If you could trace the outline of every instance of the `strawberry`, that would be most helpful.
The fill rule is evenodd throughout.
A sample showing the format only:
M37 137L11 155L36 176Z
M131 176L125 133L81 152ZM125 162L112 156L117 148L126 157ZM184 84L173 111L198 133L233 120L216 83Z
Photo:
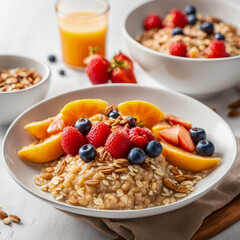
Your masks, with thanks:
M127 60L119 61L115 58L111 61L111 68L108 70L112 71L111 73L111 77L112 83L137 83L133 70L132 66Z
M93 49L91 55L84 60L84 63L87 64L86 71L89 78L94 85L99 84L107 83L110 77L110 75L108 71L108 69L110 65L107 59L103 56L94 52L97 50Z
M179 137L178 135L179 142L179 146L183 149L189 152L194 152L195 150L195 146L190 134L188 130L184 127L180 125L179 132Z
M133 61L127 56L120 52L120 53L114 56L115 59L119 62L123 61L125 65L125 66L130 65L127 67L131 67L132 71L134 69L133 65Z
M163 27L162 23L162 19L161 18L158 14L154 13L150 14L145 18L145 19L143 23L143 25L146 31L147 30L153 29L155 28L159 29Z
M172 42L169 48L169 51L170 55L185 57L186 57L187 51L187 46L182 41L178 41L176 42Z
M179 136L179 125L175 125L173 126L172 126L160 131L159 132L160 137L167 142L177 146L179 143L178 134Z
M189 152L193 152L195 149L195 147L193 141L189 132L186 128L181 125L177 124L178 125L174 125L161 131L159 131L159 136L160 134L161 138L167 142L180 147L185 150Z
M125 158L127 155L130 149L131 145L129 136L123 131L117 131L112 133L111 133L107 139L106 143L105 144L105 149L115 158Z
M204 55L208 58L217 58L228 57L229 55L227 54L225 45L224 41L220 40L213 40L209 45L204 51Z
M85 138L84 137L76 128L69 126L67 127L65 127L62 132L61 144L63 149L66 154L74 155L78 154L78 152L81 146L83 146L86 142Z
M144 150L146 146L148 143L149 142L155 139L151 132L147 129L146 128L134 127L136 128L132 128L129 132L129 135L132 148L133 147L138 147Z
M64 126L64 123L62 119L60 118L62 117L57 116L50 124L47 130L48 133L50 134L54 134L59 132L63 130Z
M183 28L187 25L188 22L187 19L186 15L181 11L177 9L172 9L166 17L164 21L165 26L172 28L178 27Z
M91 144L92 145L96 148L101 147L99 146L104 146L106 140L111 133L111 131L107 124L106 124L102 122L97 122L99 123L94 124L91 129L86 136L87 143Z
M179 124L183 126L187 129L189 130L190 128L191 130L192 124L190 120L186 120L175 116L170 114L165 114L165 118L170 124L174 125Z

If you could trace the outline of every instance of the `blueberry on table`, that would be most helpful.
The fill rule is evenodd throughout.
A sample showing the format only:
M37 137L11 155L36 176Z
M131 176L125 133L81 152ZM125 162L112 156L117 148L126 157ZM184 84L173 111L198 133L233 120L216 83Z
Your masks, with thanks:
M147 145L145 150L147 155L152 158L156 158L157 157L161 154L163 149L161 144L156 140L151 140L153 141L150 141Z
M60 75L63 76L65 75L65 71L62 69L60 69L59 72Z
M120 115L118 111L113 111L111 112L107 115L108 117L113 119L117 119Z
M133 148L132 148L129 153L127 159L128 157L128 161L133 164L137 164L140 165L140 164L144 163L145 159L146 161L146 156L145 152L141 149L137 147Z
M212 156L214 153L215 149L214 145L211 141L205 140L200 140L196 146L196 150L199 155L204 156Z
M75 128L77 128L82 134L86 135L90 130L92 126L92 124L90 120L86 118L81 118L77 120L75 124Z
M129 119L129 124L130 128L133 128L137 126L137 124L136 119L130 116L126 117Z
M189 130L191 137L195 144L196 142L196 144L201 140L205 140L206 138L206 133L204 129L197 127L193 128L192 128Z
M82 146L79 150L79 155L82 160L87 163L88 162L94 160L97 154L97 152L94 146L90 144L86 144Z
M225 36L224 35L220 33L216 33L214 36L214 39L217 40L225 40Z
M49 55L48 58L49 61L52 62L56 62L56 56L54 55Z
M192 14L196 14L196 8L194 6L190 5L189 5L185 7L185 13L188 15Z
M195 14L191 14L187 16L188 22L190 25L194 25L197 21L198 20Z
M203 23L200 27L200 29L208 34L212 34L214 30L214 26L212 22L207 22Z
M172 36L179 35L184 35L184 34L181 28L180 27L176 27L172 30L172 34L171 32Z

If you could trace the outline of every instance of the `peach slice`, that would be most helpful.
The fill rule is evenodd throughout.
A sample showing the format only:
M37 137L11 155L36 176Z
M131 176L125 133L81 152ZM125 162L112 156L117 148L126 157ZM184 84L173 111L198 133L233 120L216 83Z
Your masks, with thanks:
M163 147L163 151L162 153L163 155L169 163L182 169L192 171L203 171L211 168L217 165L221 159L222 158L212 157L207 157L188 152L180 148L165 142L161 141L161 143Z
M38 139L44 139L48 137L49 137L49 133L47 131L48 128L51 123L55 118L56 117L52 117L41 121L35 121L27 124L24 128L33 136Z
M161 138L158 132L167 128L171 126L167 121L163 120L153 126L152 129L153 134L156 139L158 140L162 139Z
M22 148L18 153L21 158L27 160L31 162L40 163L44 163L49 162L56 159L60 157L64 152L61 145L61 139L62 133L57 133L59 134L52 135L44 140L38 143L33 143L29 145Z

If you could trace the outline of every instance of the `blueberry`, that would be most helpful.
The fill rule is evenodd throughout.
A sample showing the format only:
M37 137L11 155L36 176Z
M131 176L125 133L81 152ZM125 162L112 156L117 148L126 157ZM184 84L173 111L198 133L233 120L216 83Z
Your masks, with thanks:
M214 39L219 40L225 40L225 36L224 35L220 33L216 33L214 36Z
M65 71L62 69L60 69L59 72L60 75L64 76L65 75Z
M196 8L194 6L190 5L189 5L185 7L185 13L188 15L192 14L196 14Z
M146 147L145 151L148 156L152 158L156 158L157 157L161 154L163 149L161 144L157 141L155 140L153 140L149 142Z
M86 135L90 130L92 126L92 124L90 120L86 118L81 118L77 120L75 124L75 128L77 128L82 134Z
M126 117L130 120L129 121L130 128L133 128L137 126L137 124L136 119L130 116Z
M201 140L205 140L206 138L206 134L205 130L201 128L195 127L196 128L191 128L190 130L190 134L192 139L196 144Z
M214 30L214 26L212 22L207 22L203 23L200 27L200 29L208 34L212 34Z
M49 55L48 58L49 61L52 62L56 62L56 56L54 55Z
M190 25L194 25L197 21L198 20L195 14L191 14L187 16L188 22Z
M200 140L196 146L196 150L199 155L204 156L212 156L214 154L215 148L213 143L207 140Z
M180 27L176 27L172 30L172 34L171 32L172 36L179 35L184 35L184 34L181 28Z
M143 163L146 159L146 155L144 151L141 149L137 147L133 148L132 148L128 155L128 157L127 157L129 162L133 164L138 164L138 165Z
M79 150L79 155L83 161L87 163L88 162L94 160L97 154L97 152L94 146L90 144L86 144L82 146Z
M113 119L117 119L120 115L118 111L113 111L109 113L108 116L108 117Z

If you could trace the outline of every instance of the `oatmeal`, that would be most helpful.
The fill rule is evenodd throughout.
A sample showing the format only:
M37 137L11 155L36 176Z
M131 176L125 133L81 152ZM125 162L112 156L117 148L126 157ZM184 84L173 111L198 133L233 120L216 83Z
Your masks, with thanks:
M29 87L34 85L38 83L42 80L42 78L39 73L38 73L31 69L21 68L17 68L13 69L0 69L0 92L8 92L21 90Z
M166 17L161 25L155 26L144 26L145 30L142 35L136 38L137 41L146 47L165 54L194 58L209 58L233 56L240 55L240 37L238 28L215 17L209 16L204 16L199 13L192 13L188 14L185 9L185 14L179 10L173 9ZM183 53L175 51L170 51L175 42L181 42L183 45ZM220 41L217 47L216 41ZM159 18L157 15L155 18Z

